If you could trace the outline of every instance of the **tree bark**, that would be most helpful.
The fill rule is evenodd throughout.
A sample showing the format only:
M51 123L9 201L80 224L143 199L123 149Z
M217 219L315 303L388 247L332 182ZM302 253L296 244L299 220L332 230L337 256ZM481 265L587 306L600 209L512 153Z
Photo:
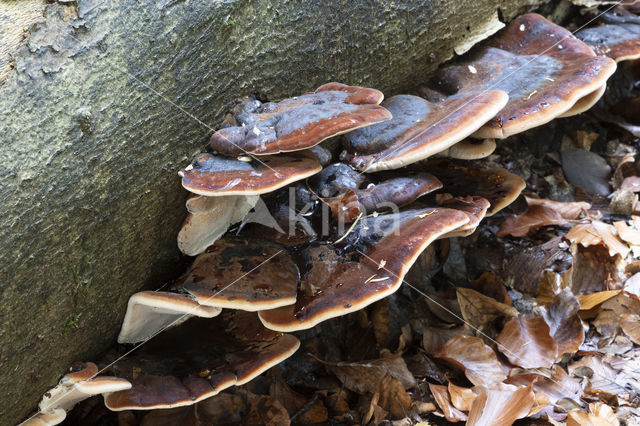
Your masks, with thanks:
M185 216L185 195L176 172L200 151L234 98L257 91L271 99L300 94L331 80L378 88L390 96L428 80L430 72L475 34L482 33L498 10L506 21L538 4L542 0L477 0L469 3L456 0L395 1L375 0L326 1L254 0L201 1L159 0L74 0L44 5L42 15L20 21L0 19L0 34L16 34L16 25L34 22L20 41L0 49L0 218L2 262L0 266L0 386L3 395L0 407L0 424L14 424L34 409L43 392L53 386L73 361L94 359L115 341L129 296L140 289L156 287L176 276L182 266L175 237ZM0 0L0 17L17 2ZM24 2L25 14L34 1Z

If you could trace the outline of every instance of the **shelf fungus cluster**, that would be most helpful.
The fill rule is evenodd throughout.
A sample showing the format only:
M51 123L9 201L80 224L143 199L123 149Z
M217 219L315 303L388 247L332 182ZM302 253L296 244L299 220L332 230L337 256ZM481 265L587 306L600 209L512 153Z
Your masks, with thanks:
M292 333L360 309L395 292L422 251L438 239L471 235L484 217L495 214L515 200L526 185L522 178L505 169L480 169L462 161L490 156L499 140L560 117L579 113L596 103L616 66L615 60L595 53L606 53L594 43L590 46L539 15L529 14L518 18L495 36L436 72L428 99L406 94L385 98L379 90L335 83L325 84L314 91L275 103L250 98L238 104L210 140L207 152L196 155L191 165L179 172L183 187L193 194L187 201L188 216L177 238L180 251L196 259L180 279L160 291L144 291L131 296L118 341L122 344L146 343L111 365L101 377L92 363L81 372L88 376L57 404L51 402L59 387L75 383L79 373L69 373L43 402L41 415L60 416L79 398L102 392L108 408L115 410L167 408L193 404L231 386L243 384L295 353L301 342ZM585 42L595 38L585 33Z

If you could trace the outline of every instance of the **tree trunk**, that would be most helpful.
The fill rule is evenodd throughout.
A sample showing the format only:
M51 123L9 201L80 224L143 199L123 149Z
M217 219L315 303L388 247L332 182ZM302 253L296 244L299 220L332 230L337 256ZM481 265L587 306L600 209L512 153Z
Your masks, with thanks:
M181 260L176 245L176 234L185 215L185 197L177 173L203 146L234 98L257 91L271 99L298 94L330 81L375 87L390 95L424 82L437 64L452 56L454 48L484 32L500 6L502 17L507 20L541 2L537 0L416 1L356 0L345 1L237 0L216 1L144 0L60 0L56 3L0 0L0 175L0 249L3 257L0 267L0 386L2 393L0 424L14 424L34 409L43 392L53 386L74 360L92 360L115 341L129 296L142 288L156 288L180 272ZM44 14L32 14L36 4ZM24 19L11 19L16 10ZM40 21L25 30L23 24Z

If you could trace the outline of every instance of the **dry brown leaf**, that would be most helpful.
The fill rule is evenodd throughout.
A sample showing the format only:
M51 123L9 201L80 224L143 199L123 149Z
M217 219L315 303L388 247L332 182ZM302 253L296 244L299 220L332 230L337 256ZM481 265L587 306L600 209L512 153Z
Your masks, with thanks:
M466 388L457 386L450 382L449 381L448 388L449 394L451 402L458 410L463 411L469 411L473 402L477 396L471 388Z
M435 354L448 340L457 335L472 335L472 330L464 326L461 326L456 328L446 329L424 326L423 329L423 334L422 345L426 352L431 355Z
M580 305L580 310L590 310L612 298L619 294L621 290L610 290L606 291L603 291L582 296L578 298Z
M589 412L583 411L568 411L567 426L619 426L619 422L614 413L613 409L607 405L600 402L589 403Z
M593 245L603 244L608 248L610 256L620 255L623 259L629 254L630 248L618 237L617 232L614 226L597 220L593 220L589 223L575 225L568 233L564 236L573 243L578 243L586 247Z
M368 424L371 422L376 425L386 418L388 413L381 407L377 404L379 400L380 395L376 392L372 397L369 403L365 405L361 405L359 410L362 414L362 424Z
M507 305L511 305L511 300L505 288L505 284L501 277L495 273L490 271L486 271L482 273L480 277L470 282L470 285L472 289L477 291L484 295L492 298Z
M467 415L453 405L451 401L447 386L437 385L429 383L429 387L434 399L440 408L446 419L451 422L467 421Z
M572 244L571 249L573 260L570 270L569 287L576 296L607 290L617 289L621 287L621 281L625 278L620 275L622 271L618 264L622 260L617 256L611 257L607 248L603 245L599 245L586 247L576 244Z
M290 419L287 411L281 403L273 397L264 395L256 395L249 392L247 395L248 411L243 419L243 424L259 424L269 426L286 426L290 425Z
M603 393L611 395L615 395L619 393L625 392L624 386L618 383L619 378L614 369L608 364L604 362L601 357L593 356L585 356L578 361L569 365L569 372L573 375L586 376L589 380L589 385L588 392L592 394L598 394Z
M278 400L285 408L291 417L297 413L309 402L310 399L292 390L283 380L279 370L275 369L271 373L271 378L270 395ZM300 414L295 418L297 423L311 424L322 423L328 421L328 412L321 400L317 399L310 407L305 407L305 411Z
M584 202L559 202L546 199L540 199L525 197L529 208L522 214L515 216L508 217L502 224L497 233L498 236L502 236L511 235L517 237L521 237L526 235L530 232L543 226L554 225L562 225L577 218L583 210L587 210L592 206L588 203Z
M543 392L534 390L534 403L532 407L526 417L531 417L535 415L549 406L551 402L550 398Z
M558 358L561 358L564 353L572 353L577 351L583 342L585 337L582 322L577 314L580 308L580 303L569 289L565 288L546 305L539 310L548 325L550 330L550 334L557 343L558 347Z
M568 398L578 402L583 393L582 388L580 384L580 380L569 376L562 367L556 364L552 369L552 373L550 377L545 377L538 380L533 383L534 390L544 393L554 405L559 399Z
M411 398L402 385L398 380L387 374L378 384L376 393L380 394L377 404L386 411L388 412L392 420L395 420L407 417L411 402Z
M625 221L619 221L613 223L618 234L621 239L631 245L640 245L640 230L633 226L628 225Z
M436 357L444 359L451 362L463 370L467 378L475 385L490 385L501 382L507 378L494 351L479 338L472 336L460 335L452 338L435 354Z
M467 288L457 288L457 296L462 315L466 323L476 328L480 328L484 325L502 316L517 316L518 312L514 307L501 303L490 297L484 295L474 290Z
M620 318L620 326L624 333L635 343L640 345L640 315L636 314L628 313L624 313Z
M640 300L640 273L636 273L628 279L624 284L623 291L636 299Z
M345 389L341 389L336 392L329 394L325 399L327 405L332 415L337 416L341 416L349 412L350 408L347 400L349 391Z
M640 177L638 176L630 176L625 178L622 182L620 186L620 189L626 190L634 192L640 192Z
M510 426L518 419L525 417L531 410L535 403L535 397L531 386L520 387L504 384L497 384L490 388L483 386L478 386L478 396L475 400L469 413L468 418L467 426Z
M550 329L544 318L538 316L530 317L519 316L511 319L507 322L497 339L498 344L498 348L509 360L513 364L525 368L551 367L554 363L558 354L558 346L556 342L550 334Z
M404 360L400 355L390 355L373 361L352 363L346 362L337 362L337 363L322 361L335 375L343 384L346 388L355 392L362 394L368 393L372 394L376 391L378 383L388 374L400 381L405 389L416 387L416 381L413 375L408 369Z

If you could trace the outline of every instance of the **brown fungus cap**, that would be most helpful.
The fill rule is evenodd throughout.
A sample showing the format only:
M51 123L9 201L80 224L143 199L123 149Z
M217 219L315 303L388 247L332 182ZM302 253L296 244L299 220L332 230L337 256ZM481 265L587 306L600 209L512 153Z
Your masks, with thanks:
M192 316L211 318L220 314L221 309L214 307L201 305L191 297L174 293L158 291L144 291L131 295L118 339L118 343L136 343L149 338L167 327L178 325Z
M520 177L502 168L484 170L475 168L469 168L446 161L430 161L425 164L425 169L432 173L442 181L446 192L458 197L475 196L485 198L491 205L485 216L491 216L511 204L519 195L526 186L525 181Z
M238 155L244 153L260 155L294 151L310 148L328 138L363 127L382 122L391 118L391 113L379 105L384 95L378 90L335 83L329 83L319 87L316 91L274 103L262 104L258 101L254 101L254 110L246 111L236 117L241 126L223 128L213 134L209 146L212 151L227 155Z
M606 91L607 86L608 85L604 84L593 92L581 98L567 111L559 116L560 118L574 116L584 112L590 109L600 100Z
M469 222L457 229L445 235L445 237L465 237L472 234L485 216L490 206L489 201L484 198L476 196L467 196L465 197L455 197L444 200L439 203L442 207L459 210L465 213L469 218Z
M345 136L347 154L344 160L360 170L368 172L400 168L446 150L474 132L483 125L502 109L508 100L507 94L499 90L469 93L451 97L435 104L414 95L398 95L390 98L382 104L394 115L392 119L387 122L354 131Z
M376 184L371 184L365 189L349 190L339 196L324 200L331 209L333 218L344 223L351 223L361 214L365 214L392 208L399 208L410 204L420 197L442 187L442 183L434 176L425 172L416 173L406 172L406 176L389 178Z
M592 48L596 54L609 57L617 62L627 61L640 58L640 23L622 23L618 24L610 24L584 29L576 33L576 37Z
M274 191L291 183L305 178L319 172L322 168L316 156L309 152L303 151L283 155L271 156L247 161L204 153L196 155L191 165L180 171L183 187L191 192L209 197L231 195L258 195Z
M105 404L110 410L118 411L130 409L139 410L177 407L191 405L215 395L225 388L246 383L263 372L292 355L300 345L298 339L290 335L284 335L265 329L260 323L255 313L238 311L225 313L213 319L192 318L180 326L167 330L112 366L114 374L130 379L133 388L105 396Z
M473 135L479 138L504 138L546 123L570 110L577 101L599 89L614 72L616 68L615 62L609 58L596 56L590 48L565 29L548 21L542 16L535 14L526 14L516 19L494 37L464 56L464 62L446 66L438 71L436 80L441 90L450 93L465 93L478 90L497 89L503 90L509 94L509 102L496 116Z
M468 222L468 215L460 211L444 208L405 211L400 213L361 219L338 246L318 245L308 247L302 254L305 271L302 277L296 304L278 309L259 312L260 319L266 327L279 331L291 331L308 329L325 320L356 311L395 292L399 288L406 273L423 250L437 238L460 227Z
M298 269L283 245L271 241L255 238L248 239L226 236L218 241L195 259L194 263L174 287L173 290L189 292L201 305L211 307L237 309L248 311L257 311L295 304L299 275Z
M467 160L473 160L487 157L495 151L496 147L496 143L494 139L479 139L467 138L462 141L457 143L446 150L441 152L436 155L438 157L446 157L454 159Z

